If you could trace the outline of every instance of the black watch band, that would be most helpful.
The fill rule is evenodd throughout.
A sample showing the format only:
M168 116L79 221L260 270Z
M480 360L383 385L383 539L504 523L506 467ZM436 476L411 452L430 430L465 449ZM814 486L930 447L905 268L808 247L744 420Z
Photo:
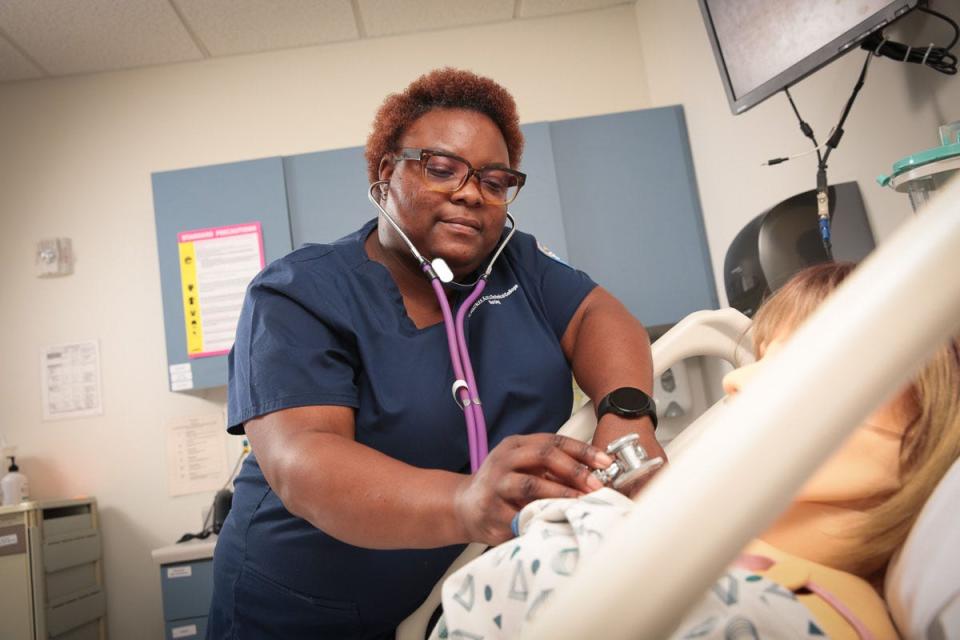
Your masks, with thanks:
M658 424L655 402L652 398L640 389L632 387L621 387L611 392L600 401L597 406L597 416L598 420L608 413L612 413L628 419L638 419L644 417L649 417L655 429Z

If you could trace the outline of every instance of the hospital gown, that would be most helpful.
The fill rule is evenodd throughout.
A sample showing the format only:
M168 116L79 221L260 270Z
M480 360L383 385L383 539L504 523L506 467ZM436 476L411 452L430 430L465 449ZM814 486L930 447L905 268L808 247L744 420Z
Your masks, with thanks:
M444 615L432 637L442 639L473 640L515 637L526 623L535 617L554 592L574 576L579 563L596 553L609 531L625 516L634 503L611 489L602 489L579 499L542 500L529 504L519 515L520 536L491 550L454 573L445 583L442 590ZM734 567L727 570L684 619L671 638L677 639L748 638L826 638L827 634L793 592L753 571ZM656 588L652 581L639 579L636 596L642 599L644 587Z

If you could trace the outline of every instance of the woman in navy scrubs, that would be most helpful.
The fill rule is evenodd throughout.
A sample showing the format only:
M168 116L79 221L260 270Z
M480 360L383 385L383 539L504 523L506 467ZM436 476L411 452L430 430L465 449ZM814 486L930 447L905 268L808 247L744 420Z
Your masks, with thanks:
M571 369L581 387L598 405L612 391L626 387L651 393L652 371L648 338L642 326L605 290L537 245L534 237L517 231L497 261L483 296L470 308L467 337L492 449L476 473L471 474L463 413L451 397L452 372L439 302L404 241L382 217L332 244L306 246L271 264L250 284L229 363L228 431L247 434L253 449L236 481L233 507L219 537L214 560L215 585L208 638L392 638L397 625L418 606L466 542L500 543L510 537L510 522L519 508L534 499L578 495L600 487L588 472L612 462L602 450L613 438L635 431L650 455L662 455L650 418L604 413L592 446L553 434L571 413ZM490 188L489 170L518 170L523 143L513 98L497 83L465 71L442 69L419 78L402 93L389 96L378 112L366 150L370 182L387 181L380 200L423 255L444 258L459 282L471 282L504 236L507 198ZM467 294L452 288L447 295L455 310ZM448 180L450 175L464 176L459 185Z

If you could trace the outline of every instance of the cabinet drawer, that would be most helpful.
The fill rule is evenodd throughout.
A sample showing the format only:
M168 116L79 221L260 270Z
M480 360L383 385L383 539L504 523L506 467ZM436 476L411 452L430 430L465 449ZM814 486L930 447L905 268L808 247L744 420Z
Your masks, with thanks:
M101 587L95 587L65 596L56 600L51 600L46 608L46 617L47 629L50 636L54 637L62 635L77 628L97 620L104 615L106 608L106 601Z
M92 514L88 512L62 516L52 517L48 513L44 513L43 528L43 535L45 539L50 537L72 532L93 529L93 521Z
M54 538L47 538L43 544L43 552L44 568L46 572L52 572L79 565L96 561L100 558L100 533L96 530L87 530L60 535Z
M207 616L188 619L172 621L166 622L165 640L184 640L201 639L206 637Z
M101 640L100 629L102 619L98 618L79 627L74 628L60 635L55 636L51 636L51 640Z
M59 599L71 593L97 586L96 563L91 562L58 571L45 574L45 584L47 600L51 601Z
M165 620L177 620L207 616L212 596L213 584L213 565L212 558L185 563L166 564L161 567L161 583Z

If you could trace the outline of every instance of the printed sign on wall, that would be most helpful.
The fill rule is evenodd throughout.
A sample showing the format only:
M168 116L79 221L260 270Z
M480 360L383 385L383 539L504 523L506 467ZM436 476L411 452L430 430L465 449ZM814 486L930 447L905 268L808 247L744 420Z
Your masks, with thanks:
M44 347L41 356L43 412L43 420L65 419L99 415L103 414L101 394L101 378L98 340L87 341Z
M261 224L254 222L242 224L180 232L178 236L179 257L188 358L197 358L227 354L233 344L237 325L247 285L265 265Z

